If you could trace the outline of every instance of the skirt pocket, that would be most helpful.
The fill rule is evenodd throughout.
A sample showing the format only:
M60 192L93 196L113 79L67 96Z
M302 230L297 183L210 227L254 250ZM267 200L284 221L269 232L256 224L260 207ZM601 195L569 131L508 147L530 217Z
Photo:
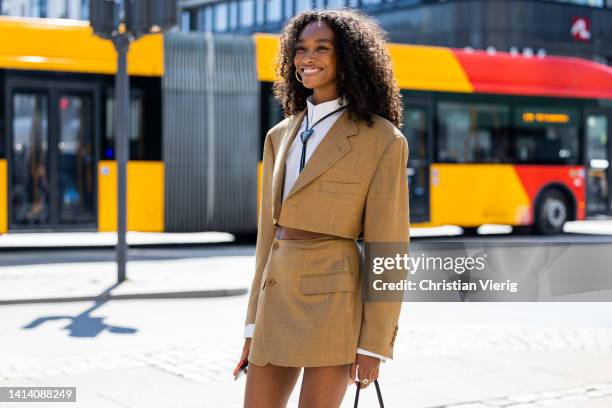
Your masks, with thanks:
M355 276L350 272L341 272L339 273L334 273L302 275L300 281L300 293L307 295L340 292L355 292L356 288Z

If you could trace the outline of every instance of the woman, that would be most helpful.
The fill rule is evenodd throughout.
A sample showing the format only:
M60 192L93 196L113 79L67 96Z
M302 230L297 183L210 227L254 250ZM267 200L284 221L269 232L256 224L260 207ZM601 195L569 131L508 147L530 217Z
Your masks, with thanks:
M349 384L359 379L362 389L379 377L379 362L392 357L401 302L363 302L361 294L359 237L366 242L409 243L408 192L406 173L408 145L400 130L402 116L400 92L392 73L391 61L385 47L385 34L373 20L356 11L342 10L303 11L291 19L283 28L275 94L282 104L287 118L268 131L264 145L262 197L256 253L256 268L248 307L242 358L249 361L244 407L284 407L303 367L304 371L299 407L339 407Z

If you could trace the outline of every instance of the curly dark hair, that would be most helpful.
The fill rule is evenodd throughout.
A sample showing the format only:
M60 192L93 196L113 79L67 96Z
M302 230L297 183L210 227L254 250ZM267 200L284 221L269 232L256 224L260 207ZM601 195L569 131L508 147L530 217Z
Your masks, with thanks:
M296 15L288 21L282 30L280 44L280 55L277 68L277 79L273 87L276 98L281 102L285 116L297 114L306 108L306 98L312 94L312 90L304 87L295 77L294 57L296 50L296 44L303 29L311 22L323 21L328 24L334 33L337 68L337 94L345 98L350 119L358 118L366 121L370 128L373 124L372 114L376 114L390 121L398 128L402 126L402 103L399 87L393 75L391 59L385 45L388 35L374 19L357 10L341 8L340 9L306 10Z

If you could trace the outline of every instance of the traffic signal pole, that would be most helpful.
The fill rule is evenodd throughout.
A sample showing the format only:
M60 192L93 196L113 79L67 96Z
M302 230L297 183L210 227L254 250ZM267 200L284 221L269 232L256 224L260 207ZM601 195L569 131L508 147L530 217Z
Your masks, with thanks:
M117 69L115 89L115 126L116 134L115 145L117 169L117 238L116 256L118 279L118 284L126 280L127 246L126 236L127 230L127 164L129 152L128 131L128 126L130 118L129 111L129 78L127 72L127 55L130 43L129 32L119 32L112 38L117 52Z
M117 240L116 253L118 284L126 280L126 270L128 246L126 241L127 227L127 164L129 156L129 138L128 134L130 123L129 86L129 79L127 71L127 56L131 40L148 34L164 32L163 30L176 25L178 5L176 0L89 0L89 9L90 23L96 35L112 41L117 53L117 70L115 82L115 154L117 173Z

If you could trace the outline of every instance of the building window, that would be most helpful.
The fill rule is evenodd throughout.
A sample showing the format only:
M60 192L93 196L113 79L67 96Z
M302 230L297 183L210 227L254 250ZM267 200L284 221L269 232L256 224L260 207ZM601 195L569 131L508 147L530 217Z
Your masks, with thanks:
M250 27L254 25L254 6L255 2L252 0L243 0L240 4L240 27Z
M283 14L284 19L290 19L294 14L294 0L282 0L283 2L283 6L284 16Z
M296 13L301 11L303 10L310 9L314 6L312 6L312 1L310 0L295 0L296 8Z
M330 8L337 8L346 6L347 2L344 0L328 0L328 2L327 6Z
M510 117L510 110L508 106L504 105L449 102L440 102L438 105L437 158L439 162L462 163L491 163L507 161Z
M207 6L204 11L204 23L203 30L206 31L213 31L214 27L214 13L213 6Z
M227 31L228 27L228 3L219 3L214 5L214 31L220 32Z
M89 20L89 0L82 0L81 3L81 19L84 20Z
M47 0L32 0L34 1L30 1L30 5L29 16L34 17L46 18L47 16Z
M182 10L180 16L180 27L182 32L189 32L191 29L191 16L189 11L187 10Z
M281 17L281 0L267 0L266 21L268 23L280 21Z
M255 21L256 25L263 25L265 22L265 0L255 0L255 7L256 5L255 14Z
M568 3L578 5L594 7L604 7L604 0L547 0L549 1L553 1L557 2ZM610 0L606 0L608 1L608 6L610 6Z
M213 6L205 6L197 9L197 24L194 25L194 22L192 21L191 31L211 31L214 29L213 24Z
M239 15L238 3L237 1L233 1L229 3L229 29L231 30L235 30L238 26L238 17L239 19L238 13Z

